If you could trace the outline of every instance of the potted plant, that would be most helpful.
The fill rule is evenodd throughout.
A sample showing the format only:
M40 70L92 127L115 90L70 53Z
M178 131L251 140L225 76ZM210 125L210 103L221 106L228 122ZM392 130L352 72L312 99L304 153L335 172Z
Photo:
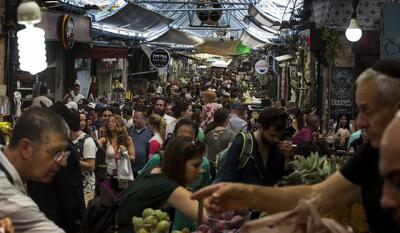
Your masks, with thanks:
M330 156L319 156L318 152L313 152L307 157L295 155L293 160L289 164L293 170L293 172L283 178L278 184L280 186L285 186L305 184L311 185L322 181L326 179L335 172L346 162L348 157L340 157L332 155ZM350 226L355 233L359 233L368 232L364 210L361 202L358 202L353 205L324 215L324 217L328 217L334 219L344 226Z

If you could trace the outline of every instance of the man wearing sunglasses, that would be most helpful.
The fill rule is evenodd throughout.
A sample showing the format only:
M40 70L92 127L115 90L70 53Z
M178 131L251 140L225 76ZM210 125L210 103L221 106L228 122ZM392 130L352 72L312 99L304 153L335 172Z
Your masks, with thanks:
M67 147L67 139L69 132L68 128L64 120L54 112L45 108L32 108L23 114L17 121L14 127L10 140L9 146L3 148L0 152L0 201L1 205L0 212L0 218L9 217L12 221L16 232L65 232L44 216L32 199L27 196L26 182L31 181L43 182L47 183L51 181L61 167L66 166L66 159L69 153L65 151Z

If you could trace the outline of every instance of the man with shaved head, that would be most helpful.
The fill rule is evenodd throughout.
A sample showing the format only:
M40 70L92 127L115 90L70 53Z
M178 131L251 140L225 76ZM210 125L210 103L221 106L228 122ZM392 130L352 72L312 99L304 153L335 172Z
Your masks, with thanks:
M400 135L400 110L396 115L396 116L391 122L386 129L383 135L381 142L380 151L381 155L379 167L380 173L384 179L383 189L381 199L381 204L382 208L387 209L392 215L395 220L400 224L400 145L399 141Z

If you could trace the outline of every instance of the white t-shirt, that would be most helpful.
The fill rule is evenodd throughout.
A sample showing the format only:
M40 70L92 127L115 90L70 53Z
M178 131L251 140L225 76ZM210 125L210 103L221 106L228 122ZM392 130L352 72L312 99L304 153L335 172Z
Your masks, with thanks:
M164 117L163 117L167 125L171 123L176 120L175 118L166 114L164 114Z
M92 137L89 137L85 139L83 146L83 150L81 153L83 157L83 158L80 159L96 159L96 153L98 149ZM95 178L93 172L83 171L82 172L83 176L84 176L83 180L83 184L84 190L85 193L94 191L95 187ZM73 141L74 144L78 143L79 140L83 138L87 135L86 133L82 133L77 139Z
M178 119L176 119L176 120L168 124L167 125L165 135L165 139L167 139L169 135L172 135L176 125L178 121Z

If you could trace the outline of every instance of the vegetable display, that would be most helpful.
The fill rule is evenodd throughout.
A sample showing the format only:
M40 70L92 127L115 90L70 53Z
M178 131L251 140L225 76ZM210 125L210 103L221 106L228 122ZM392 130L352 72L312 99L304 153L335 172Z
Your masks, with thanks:
M168 213L164 212L160 210L154 210L150 208L146 208L142 213L142 217L136 217L136 216L132 218L132 224L134 225L134 229L136 233L168 233L171 225L170 220Z

